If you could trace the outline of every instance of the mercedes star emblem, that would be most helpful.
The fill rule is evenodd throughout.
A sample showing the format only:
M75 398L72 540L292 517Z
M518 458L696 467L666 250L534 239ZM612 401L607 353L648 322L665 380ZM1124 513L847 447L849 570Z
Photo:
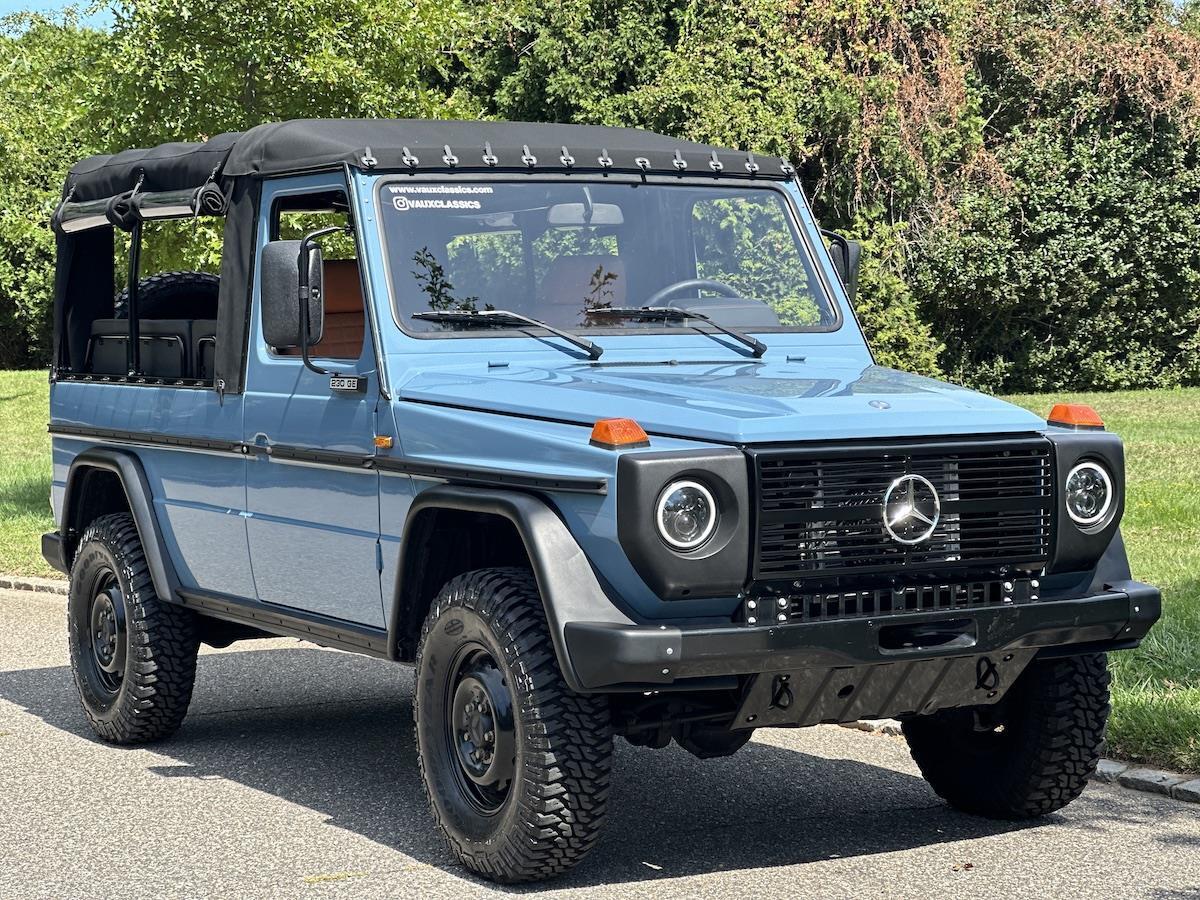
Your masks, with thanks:
M920 475L908 474L895 479L886 490L883 499L883 520L886 531L895 541L909 545L920 543L926 540L933 534L940 518L940 497L931 482Z

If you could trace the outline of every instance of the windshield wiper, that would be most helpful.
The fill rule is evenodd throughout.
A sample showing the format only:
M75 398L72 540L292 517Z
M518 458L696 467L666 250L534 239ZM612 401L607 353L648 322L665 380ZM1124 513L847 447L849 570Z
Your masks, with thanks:
M627 319L638 319L646 321L677 321L696 320L703 321L719 331L735 339L751 349L755 358L761 358L767 349L767 345L750 335L715 321L705 314L677 307L650 307L620 307L596 308L588 311L588 315L592 317L605 315Z
M598 344L585 338L555 327L537 319L507 310L489 310L477 311L462 310L458 311L430 311L414 313L410 318L466 327L502 327L521 324L542 328L586 352L591 360L598 360L604 351Z

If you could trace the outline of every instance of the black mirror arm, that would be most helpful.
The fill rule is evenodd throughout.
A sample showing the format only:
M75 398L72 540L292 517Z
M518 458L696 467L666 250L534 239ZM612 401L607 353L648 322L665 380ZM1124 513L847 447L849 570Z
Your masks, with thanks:
M324 376L334 376L338 373L319 368L310 360L309 345L311 339L309 305L310 293L309 272L309 252L317 239L329 234L347 231L343 226L332 226L313 231L303 238L300 245L298 264L299 284L301 346L303 365L314 373Z
M852 241L838 233L822 229L820 234L830 241L829 255L840 278L848 300L852 303L856 300L861 252L861 244L857 241Z

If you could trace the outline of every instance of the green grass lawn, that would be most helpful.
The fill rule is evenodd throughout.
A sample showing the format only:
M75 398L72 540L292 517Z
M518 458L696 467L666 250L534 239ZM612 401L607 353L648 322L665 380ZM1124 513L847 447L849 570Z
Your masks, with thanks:
M1164 591L1165 616L1138 651L1113 654L1114 712L1109 734L1113 754L1188 771L1200 771L1200 389L1048 397L1025 396L1012 399L1044 416L1056 399L1090 403L1126 442L1129 492L1123 528L1135 577L1159 585ZM39 555L39 535L53 527L49 511L49 451L46 373L42 372L0 372L0 440L6 451L0 477L0 573L54 576Z
M1128 487L1126 510L1122 526L1134 577L1158 585L1164 593L1164 615L1138 650L1111 655L1114 680L1114 712L1108 732L1113 755L1200 773L1200 388L1059 396L1026 396L1009 398L1045 416L1056 399L1088 403L1098 411L1109 429L1120 434L1125 440Z
M40 556L40 535L54 527L49 502L50 464L50 439L46 429L48 418L48 381L46 371L22 372L0 371L0 444L3 448L3 460L0 464L0 573L53 577L58 575Z

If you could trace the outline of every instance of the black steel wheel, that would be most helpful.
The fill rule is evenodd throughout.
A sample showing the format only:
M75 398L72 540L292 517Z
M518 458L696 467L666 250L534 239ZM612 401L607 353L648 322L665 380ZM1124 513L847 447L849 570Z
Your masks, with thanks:
M1034 660L997 706L949 710L906 720L902 725L914 760L933 789L956 809L991 818L1024 819L1045 815L1063 808L1082 793L1100 758L1109 710L1109 676L1105 654L1090 654L1058 659Z
M122 683L128 648L128 638L124 596L115 572L105 564L97 566L93 576L93 587L87 592L92 598L85 611L90 653L85 656L85 670L97 691L115 697L119 692Z
M154 591L136 528L129 514L113 514L98 519L86 528L73 561L68 601L68 631L72 669L85 715L94 731L105 740L120 744L140 743L165 737L178 730L190 702L199 643L193 614L187 609L163 602Z
M460 788L481 814L492 815L502 808L510 790L515 769L516 740L512 696L503 673L489 651L480 645L467 645L458 656L446 685L450 696L445 707L446 734L458 763Z
M484 569L462 575L449 582L434 601L425 622L417 654L417 684L414 707L419 763L427 796L436 823L458 859L472 871L498 882L537 881L563 873L581 860L597 840L605 815L612 755L612 729L606 698L573 694L562 680L532 572L521 569Z

